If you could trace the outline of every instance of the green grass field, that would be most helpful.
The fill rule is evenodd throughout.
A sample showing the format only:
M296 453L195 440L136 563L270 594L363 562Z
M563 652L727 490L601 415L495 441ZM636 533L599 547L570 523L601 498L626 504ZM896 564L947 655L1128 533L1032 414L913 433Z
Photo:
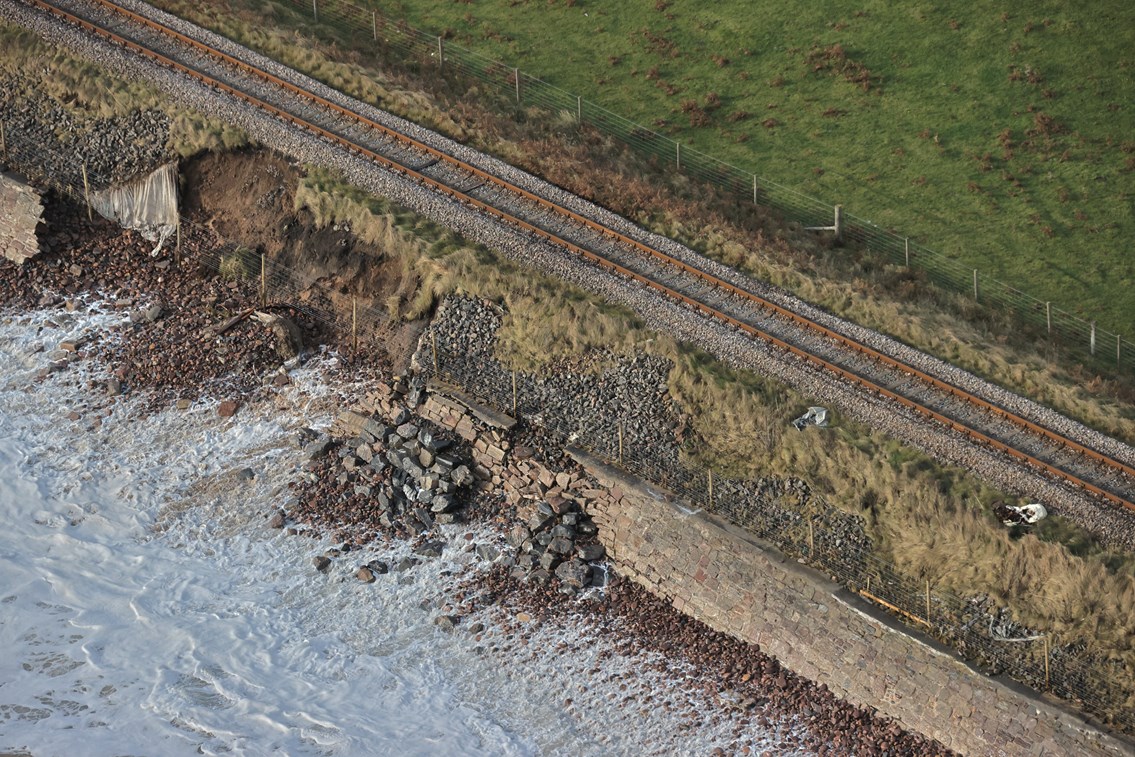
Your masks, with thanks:
M1130 253L1135 209L1135 5L1111 0L1088 4L1040 2L1027 11L986 0L946 9L920 2L756 4L740 0L631 2L481 0L449 3L399 0L374 4L382 13L506 62L703 151L894 230L982 272L1124 335L1135 313L1135 258Z

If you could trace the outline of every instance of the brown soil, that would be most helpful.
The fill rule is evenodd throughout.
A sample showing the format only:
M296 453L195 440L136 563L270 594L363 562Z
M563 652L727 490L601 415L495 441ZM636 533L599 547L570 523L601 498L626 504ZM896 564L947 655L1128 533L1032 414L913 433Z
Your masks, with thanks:
M264 149L252 149L226 153L205 153L182 164L184 214L216 231L221 237L266 255L268 259L290 270L293 288L299 292L298 298L306 303L313 299L312 285L319 284L322 297L330 297L329 307L348 313L354 298L360 309L372 314L381 312L387 298L406 286L403 269L399 262L375 247L336 227L317 228L309 211L294 209L295 191L303 169L277 153ZM379 325L380 344L396 371L404 372L425 322L385 322Z

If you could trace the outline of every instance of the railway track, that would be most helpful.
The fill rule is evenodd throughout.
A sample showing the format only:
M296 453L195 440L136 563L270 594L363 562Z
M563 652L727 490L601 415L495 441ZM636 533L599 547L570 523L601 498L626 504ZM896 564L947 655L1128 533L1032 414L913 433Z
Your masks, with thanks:
M814 368L930 421L939 423L1046 475L1059 479L1112 505L1135 511L1135 467L1026 417L780 305L758 292L759 287L727 279L656 248L632 234L618 229L365 116L289 80L107 0L25 1L30 5L211 86L418 183L574 253L600 267L633 280L784 351Z

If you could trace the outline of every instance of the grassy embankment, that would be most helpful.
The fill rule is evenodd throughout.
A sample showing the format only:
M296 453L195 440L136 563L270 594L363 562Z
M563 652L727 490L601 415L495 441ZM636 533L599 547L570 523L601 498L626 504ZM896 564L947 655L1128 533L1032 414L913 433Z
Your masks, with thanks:
M441 228L342 184L332 173L313 170L297 193L297 202L309 207L323 224L346 219L358 235L396 255L418 283L414 296L392 304L402 318L426 314L437 297L449 291L466 291L504 303L510 312L501 340L508 360L531 369L542 353L545 359L576 355L594 347L625 351L644 344L675 362L670 388L689 414L700 446L691 450L692 456L715 460L725 473L801 475L835 504L863 516L882 556L931 581L934 587L964 594L989 593L1012 607L1023 622L1061 633L1061 641L1079 641L1127 659L1131 653L1124 629L1132 627L1135 592L1131 566L1126 557L1104 553L1064 523L1014 541L987 516L988 501L1000 495L961 471L944 468L858 424L844 421L827 434L784 434L785 422L807 401L790 390L753 375L732 370L708 357L643 330L632 316L561 284L515 268L486 250L471 247ZM428 98L398 92L393 83L387 91L416 103L426 121L443 121L449 117ZM303 53L349 83L363 72L324 61L309 47ZM569 339L557 339L538 324L551 322ZM94 92L87 107L113 107ZM64 53L50 51L60 68L70 65ZM108 79L105 92L118 92L123 83ZM151 105L153 93L140 92L140 101Z

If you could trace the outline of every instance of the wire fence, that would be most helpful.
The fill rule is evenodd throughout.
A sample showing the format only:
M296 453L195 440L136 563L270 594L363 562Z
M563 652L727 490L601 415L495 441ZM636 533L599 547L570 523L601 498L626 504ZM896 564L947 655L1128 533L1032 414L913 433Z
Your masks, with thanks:
M491 349L473 344L449 345L435 338L421 363L424 370L457 385L503 411L542 428L562 443L580 446L636 476L666 488L682 500L718 514L869 599L888 608L910 624L954 646L966 658L993 674L1003 673L1038 690L1047 691L1084 710L1117 731L1135 736L1135 672L1128 663L1055 640L1048 634L1021 630L984 600L963 598L943 591L875 556L857 518L814 496L797 496L782 487L770 496L767 481L716 480L712 471L684 464L677 448L660 449L656 439L645 438L634 420L634 405L626 406L611 387L592 404L598 408L626 407L625 411L564 418L558 415L546 384L538 376L509 371L496 360ZM339 344L364 350L384 335L389 314L348 294L306 280L305 276L247 247L220 241L178 264L196 264L223 277L258 285L261 302L295 303L304 314L339 337ZM82 155L62 149L35 136L7 131L0 149L2 161L43 185L84 204L90 188L110 186L113 176L87 167ZM208 230L182 218L182 227L204 233ZM173 238L175 260L181 244Z
M961 262L851 213L837 211L836 207L692 148L505 63L488 58L438 36L415 29L401 21L344 0L287 0L289 4L324 27L335 29L349 44L385 53L386 59L445 79L474 81L489 85L519 105L572 116L578 124L598 130L663 166L669 166L694 180L708 184L735 201L771 208L787 220L811 228L837 227L840 237L873 252L881 263L903 270L922 272L927 281L945 291L960 295L992 310L1009 314L1039 340L1038 349L1072 357L1100 371L1135 371L1135 342L1061 308L1057 304L1034 297Z
M423 369L504 411L532 422L563 443L579 446L640 478L664 487L680 500L719 515L832 578L854 592L885 607L911 625L953 646L961 655L990 674L1004 674L1039 691L1048 692L1083 709L1116 731L1135 735L1135 672L1129 665L1057 640L1048 634L1021 628L984 598L967 599L936 588L930 581L913 577L875 555L858 519L813 495L795 495L791 487L770 487L768 480L746 481L716 478L711 470L686 465L676 450L659 449L657 439L639 438L632 407L625 415L609 410L625 405L615 389L598 388L592 404L605 412L570 419L557 414L557 403L548 397L546 384L537 376L507 370L487 352L469 351L468 345L437 344L440 338L424 349Z

